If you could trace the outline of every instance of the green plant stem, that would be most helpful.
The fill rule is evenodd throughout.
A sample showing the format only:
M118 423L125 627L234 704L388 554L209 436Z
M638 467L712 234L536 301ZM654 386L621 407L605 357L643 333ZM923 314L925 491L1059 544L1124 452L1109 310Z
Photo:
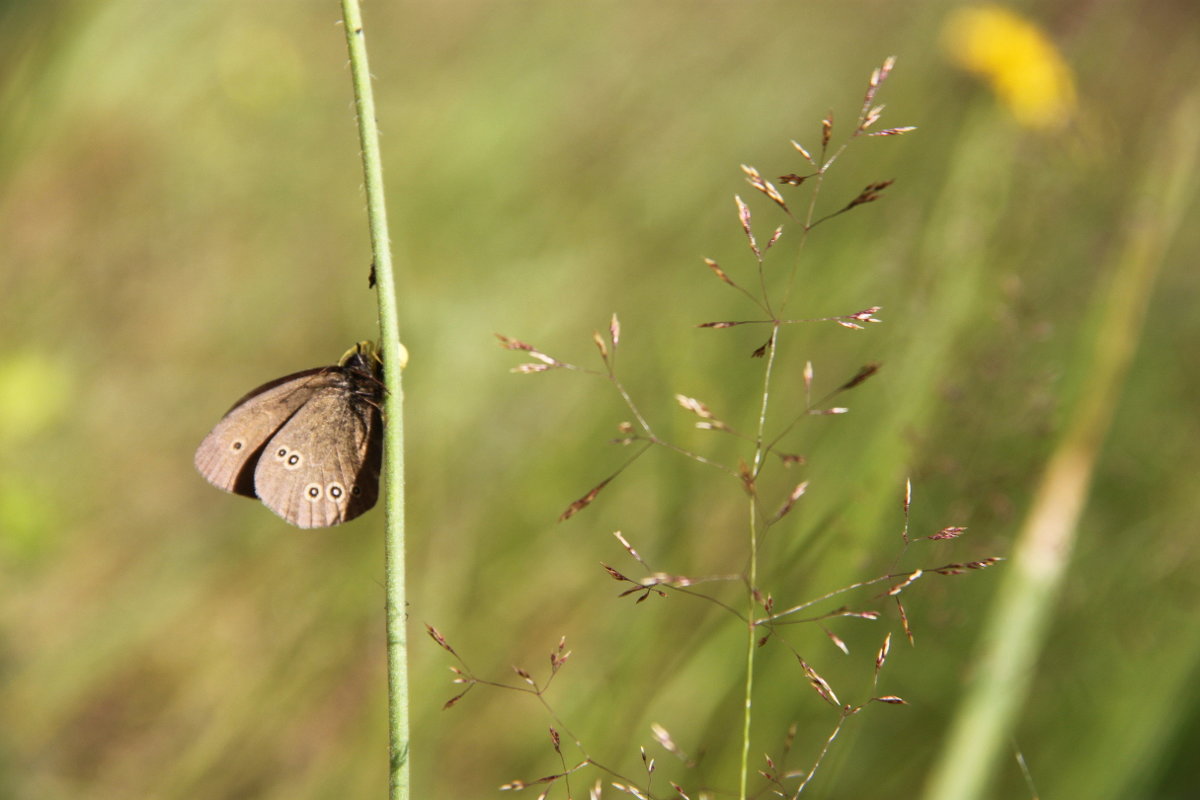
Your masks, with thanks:
M388 231L379 138L361 12L357 0L342 0L343 19L350 61L362 158L378 305L380 333L387 390L384 411L386 417L384 463L386 635L387 639L389 722L389 798L400 800L409 797L409 725L406 622L403 399L401 377L406 354L400 340L395 284Z
M757 608L754 593L754 589L757 578L757 505L752 497L749 503L750 546L751 550L747 575L747 633L744 696L744 714L743 723L739 799L743 800L747 799L752 718L753 680L756 648L756 638L755 613Z
M739 797L743 800L747 797L752 721L755 655L757 650L757 633L755 620L758 607L756 594L758 542L757 499L752 495L749 499L749 558L747 572L747 629L742 742ZM770 391L776 355L778 351L779 323L774 322L767 352L767 362L764 369L762 397L757 429L755 452L751 474L756 482L766 452L764 442L767 416L771 395Z
M1033 505L1015 546L1011 564L984 629L977 671L958 712L924 795L929 800L973 800L984 795L999 754L1007 745L1016 716L1027 696L1058 593L1067 568L1099 454L1138 342L1148 301L1168 245L1195 190L1195 169L1200 157L1200 93L1181 104L1170 130L1136 189L1121 251L1117 256L1108 290L1097 298L1097 311L1087 362L1070 417L1071 421L1050 459L1036 491Z

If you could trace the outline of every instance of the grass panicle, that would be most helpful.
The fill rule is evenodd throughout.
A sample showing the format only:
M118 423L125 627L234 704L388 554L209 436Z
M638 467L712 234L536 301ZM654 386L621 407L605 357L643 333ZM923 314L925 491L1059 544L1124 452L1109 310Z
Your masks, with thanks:
M882 365L868 362L814 398L816 376L810 360L803 365L803 399L788 398L780 376L782 343L797 326L830 322L853 332L881 322L878 304L831 316L792 316L787 313L807 238L816 228L883 198L893 180L875 180L825 213L819 200L825 176L856 140L867 137L893 137L913 131L911 126L875 129L884 111L875 98L895 65L891 57L871 75L859 115L840 144L832 113L822 118L816 154L795 141L791 144L807 165L806 173L786 173L773 182L751 165L740 166L746 181L784 220L762 237L752 204L738 195L734 199L736 218L751 258L750 267L722 265L710 257L702 261L710 272L762 315L756 318L701 322L698 327L716 332L768 325L768 338L745 355L761 363L755 415L747 421L733 421L704 399L677 392L673 398L680 409L694 418L694 429L703 432L696 443L680 443L664 437L619 375L615 361L622 329L615 313L605 332L595 331L591 337L602 366L598 369L575 364L519 339L497 334L500 346L530 358L512 369L523 374L569 369L608 382L631 419L619 423L616 444L633 449L617 468L568 505L559 518L563 523L589 508L647 452L663 449L722 474L738 485L745 508L745 568L735 573L684 574L657 566L642 555L630 535L616 530L613 535L632 566L600 565L621 586L618 595L637 604L678 595L714 605L744 628L744 677L735 796L746 798L766 791L788 798L804 794L847 722L871 705L896 706L908 704L901 695L881 690L893 633L885 631L874 653L870 685L856 690L834 688L846 680L813 665L823 658L792 642L791 625L819 625L832 646L847 656L851 649L834 628L843 621L880 621L889 605L904 636L915 645L914 625L901 598L931 575L952 576L995 565L997 557L884 572L804 600L787 601L759 582L760 567L770 555L771 537L817 487L810 479L790 479L779 496L767 470L803 466L807 456L796 452L805 419L844 416L850 408L834 404L878 374ZM543 796L560 780L571 797L571 777L586 767L597 768L617 791L639 798L708 796L728 783L698 775L698 759L689 758L665 725L653 725L652 739L681 769L678 781L656 779L656 762L641 747L642 774L626 774L597 760L571 732L546 698L546 690L566 661L565 639L550 656L550 672L541 678L516 667L517 683L478 677L438 631L428 629L434 640L456 660L454 683L466 686L446 703L454 706L477 684L535 695L552 719L552 744L559 771L539 778L511 781L501 788L512 790L544 785ZM776 755L764 755L765 768L754 769L751 748L755 735L753 708L758 697L782 689L754 683L759 654L787 653L818 701L829 707L834 720L820 747L794 768L796 725L789 730ZM911 530L912 485L906 482L902 504L903 523L896 562L913 547L954 539L967 532L962 525L945 525L925 535ZM703 437L708 434L735 438L741 453L734 462L708 452ZM559 733L571 739L582 760L569 764ZM795 237L789 254L780 249Z

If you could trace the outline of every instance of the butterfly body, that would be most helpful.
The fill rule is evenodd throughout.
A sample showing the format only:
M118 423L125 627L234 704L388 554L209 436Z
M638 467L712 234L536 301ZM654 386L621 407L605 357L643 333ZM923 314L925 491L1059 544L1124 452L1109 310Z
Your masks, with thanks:
M301 528L326 527L347 521L372 508L377 499L382 450L383 421L380 409L384 392L380 360L371 343L360 343L336 365L306 370L263 384L235 403L199 446L194 457L197 469L213 486L239 495L255 497L288 522Z

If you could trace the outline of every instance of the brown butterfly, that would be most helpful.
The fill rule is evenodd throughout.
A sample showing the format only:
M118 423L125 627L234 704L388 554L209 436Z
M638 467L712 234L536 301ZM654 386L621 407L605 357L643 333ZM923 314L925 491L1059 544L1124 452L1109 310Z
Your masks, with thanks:
M325 527L351 520L373 507L378 497L383 428L381 404L384 393L381 359L373 342L360 342L343 356L337 365L304 370L266 383L239 400L214 427L195 452L195 465L204 478L220 489L248 497L256 497L288 523L303 528Z

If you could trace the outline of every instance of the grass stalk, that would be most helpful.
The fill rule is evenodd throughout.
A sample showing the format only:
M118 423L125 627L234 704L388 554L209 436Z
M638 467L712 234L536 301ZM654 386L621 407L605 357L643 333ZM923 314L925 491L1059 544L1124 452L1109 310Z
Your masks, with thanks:
M748 528L749 540L749 555L747 573L747 604L746 621L747 627L743 722L739 797L743 800L747 797L748 780L750 772L750 747L751 743L755 656L757 649L758 634L755 622L758 608L757 581L759 525L757 499L751 495L748 502L749 510ZM766 356L761 403L756 435L752 474L757 477L766 452L765 438L768 409L771 394L770 390L776 356L778 352L779 322L774 322ZM768 295L764 292L764 304Z
M754 673L757 633L755 622L757 607L754 589L757 578L757 546L758 532L757 505L752 498L749 504L749 532L751 549L747 574L747 603L746 622L747 628L744 697L744 708L741 755L739 794L740 800L746 800L750 768L750 748L752 728L752 706L754 683Z
M406 622L403 397L401 379L406 354L400 340L394 275L390 249L379 138L361 11L357 0L342 0L343 20L349 55L362 159L370 235L377 292L380 333L386 383L384 464L386 636L387 640L389 720L389 798L400 800L409 797L409 725Z
M1196 188L1194 174L1200 155L1200 93L1181 105L1166 139L1143 176L1132 205L1127 236L1116 259L1108 290L1097 299L1098 312L1082 378L1068 425L1038 485L1031 510L1015 546L1011 564L985 627L976 675L961 705L924 795L929 800L973 800L984 795L999 754L1006 746L1017 714L1028 693L1059 590L1066 573L1096 464L1139 339L1148 302L1168 245Z

